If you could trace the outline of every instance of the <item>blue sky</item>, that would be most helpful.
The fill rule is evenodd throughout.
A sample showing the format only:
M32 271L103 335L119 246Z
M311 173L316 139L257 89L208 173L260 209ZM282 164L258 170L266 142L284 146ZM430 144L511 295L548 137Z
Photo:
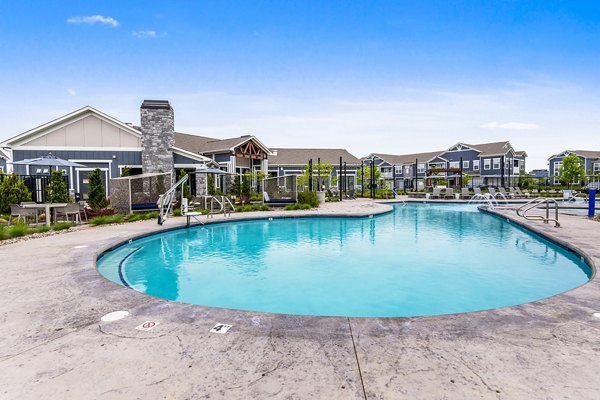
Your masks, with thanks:
M373 152L407 153L442 149L460 141L468 143L507 140L530 154L529 167L545 167L545 157L566 148L600 149L600 50L600 2L592 1L245 1L49 1L3 2L0 6L0 124L0 139L8 138L88 104L127 122L139 123L139 106L144 98L169 99L175 108L176 130L220 137L252 133L271 147L346 147L358 156Z

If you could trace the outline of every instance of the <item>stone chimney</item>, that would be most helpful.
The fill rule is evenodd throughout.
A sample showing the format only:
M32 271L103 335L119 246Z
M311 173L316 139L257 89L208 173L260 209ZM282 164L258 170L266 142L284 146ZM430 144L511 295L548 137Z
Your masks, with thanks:
M168 172L173 171L174 167L173 151L172 149L175 143L174 128L174 112L168 101L164 100L144 100L140 110L141 114L142 150L142 167L144 173L157 172Z

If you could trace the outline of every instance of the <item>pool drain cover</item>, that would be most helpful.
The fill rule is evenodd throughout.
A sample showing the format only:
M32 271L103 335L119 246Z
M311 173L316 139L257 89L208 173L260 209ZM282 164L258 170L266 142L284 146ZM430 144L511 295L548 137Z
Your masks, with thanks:
M129 311L115 311L110 313L109 313L101 317L101 321L106 322L110 322L119 320L129 315Z

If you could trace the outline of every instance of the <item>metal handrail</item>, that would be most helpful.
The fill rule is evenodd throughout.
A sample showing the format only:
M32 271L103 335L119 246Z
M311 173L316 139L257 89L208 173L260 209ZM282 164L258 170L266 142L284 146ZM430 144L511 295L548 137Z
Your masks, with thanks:
M209 215L216 214L223 212L224 217L225 216L231 216L231 210L235 211L235 207L234 206L231 202L228 197L224 196L220 196L220 200L217 196L213 196L209 199L211 200L210 204L211 206ZM214 209L213 204L214 201L218 203L220 207L216 212ZM228 213L227 207L228 203L231 208Z
M538 197L530 201L519 207L516 211L517 215L528 220L540 220L547 224L550 221L554 222L556 227L560 227L560 223L558 222L559 206L558 202L555 199L551 198ZM533 215L529 216L525 214L532 209L537 208L543 204L547 205L546 206L546 216L537 215ZM554 203L555 213L555 218L550 218L550 203Z
M159 209L158 224L161 225L163 224L171 210L176 193L177 188L182 185L186 183L189 179L189 175L186 174L176 183L163 194L159 196L157 203ZM182 200L183 198L183 189L181 192Z

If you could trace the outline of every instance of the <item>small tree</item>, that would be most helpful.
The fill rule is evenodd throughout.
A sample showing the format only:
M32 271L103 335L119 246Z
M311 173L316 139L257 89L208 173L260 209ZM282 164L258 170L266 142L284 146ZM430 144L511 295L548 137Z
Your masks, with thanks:
M469 187L469 183L472 179L472 176L467 173L463 173L462 176L462 186L465 187Z
M31 193L17 174L13 172L12 174L4 175L0 176L0 212L6 213L10 211L10 204L19 204L25 201L31 201Z
M207 176L207 190L209 195L213 196L216 194L215 185L215 179L214 174L206 174Z
M101 171L98 167L89 174L89 183L88 202L90 206L94 209L98 209L105 208L108 204L105 195L105 188L103 182L102 183Z
M130 176L131 174L130 168L126 166L121 169L121 173L120 176L123 177Z
M576 154L571 154L562 159L562 163L558 170L559 174L559 179L563 185L568 185L569 187L574 183L579 183L585 179L585 169L583 164L581 160Z
M232 186L230 192L233 196L240 197L241 195L241 179L239 175L236 175L233 180Z
M191 196L191 191L189 183L187 184L183 184L182 187L183 193L183 197L187 198L190 203L193 199L192 194ZM178 180L182 179L187 173L184 169L180 169L178 177Z
M51 203L64 203L69 202L69 197L66 184L62 174L62 170L55 170L51 172L50 183L47 188L47 201Z
M369 188L369 184L371 181L371 165L364 165L364 183L363 180L363 175L360 169L357 172L357 182L365 189ZM374 167L374 182L378 182L382 173L376 164Z
M244 199L248 199L250 198L251 190L251 185L252 177L251 173L248 172L243 175L243 177L240 189L241 194L240 192L242 198Z

